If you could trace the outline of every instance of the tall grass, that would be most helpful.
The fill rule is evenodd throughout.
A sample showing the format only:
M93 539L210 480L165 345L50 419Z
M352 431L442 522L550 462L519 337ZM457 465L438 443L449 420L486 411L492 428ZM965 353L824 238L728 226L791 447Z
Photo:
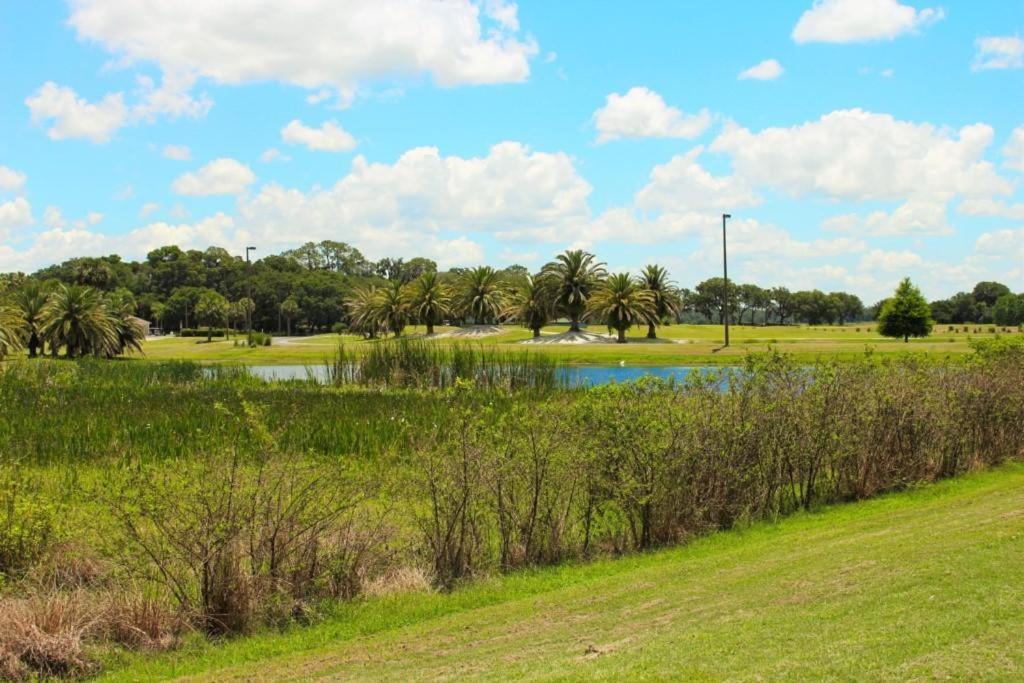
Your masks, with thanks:
M550 390L558 386L559 368L557 361L550 356L522 350L505 350L492 346L465 344L439 345L422 339L399 339L374 343L364 353L353 353L340 343L333 359L328 365L328 381L335 386L353 385L426 389L446 389L462 383L479 388L516 391L526 389Z

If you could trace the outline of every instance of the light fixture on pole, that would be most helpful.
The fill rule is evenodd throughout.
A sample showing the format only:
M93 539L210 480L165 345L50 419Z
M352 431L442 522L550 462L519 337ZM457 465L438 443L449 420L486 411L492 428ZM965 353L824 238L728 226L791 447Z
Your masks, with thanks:
M730 292L727 265L726 223L726 221L731 218L730 214L722 214L723 270L724 285L723 292L724 343L724 347L728 347L730 343L729 335L730 313Z

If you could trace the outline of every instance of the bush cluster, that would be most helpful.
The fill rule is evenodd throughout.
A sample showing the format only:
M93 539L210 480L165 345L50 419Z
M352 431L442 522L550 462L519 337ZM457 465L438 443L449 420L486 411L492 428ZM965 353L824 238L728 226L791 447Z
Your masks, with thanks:
M200 337L205 338L209 336L217 338L224 338L230 332L223 328L212 328L208 330L205 328L184 328L177 333L179 337Z

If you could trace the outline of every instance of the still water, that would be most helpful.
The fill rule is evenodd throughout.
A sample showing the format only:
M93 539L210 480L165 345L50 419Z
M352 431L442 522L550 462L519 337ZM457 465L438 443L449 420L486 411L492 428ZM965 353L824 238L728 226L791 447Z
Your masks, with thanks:
M572 386L588 385L593 386L614 382L619 383L635 380L645 376L651 376L681 380L691 373L696 372L701 373L714 372L716 368L697 366L661 366L655 367L614 365L614 366L588 365L567 367L560 369L561 377L565 384ZM252 365L246 367L253 375L268 380L304 380L312 378L322 381L327 378L327 368L323 365Z

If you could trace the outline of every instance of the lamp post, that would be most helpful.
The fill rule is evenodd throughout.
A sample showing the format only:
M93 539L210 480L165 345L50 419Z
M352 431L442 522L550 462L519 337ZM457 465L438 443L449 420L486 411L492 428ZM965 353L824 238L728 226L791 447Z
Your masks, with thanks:
M724 285L723 298L724 322L724 346L728 347L730 342L729 335L730 314L729 279L728 281L727 258L726 229L726 223L727 219L731 218L731 214L722 214L723 270Z
M246 270L247 288L247 299L252 303L251 284L251 271L250 252L255 251L257 247L251 246L246 246L246 262L247 266ZM246 308L246 317L247 335L251 335L251 313L248 306Z

